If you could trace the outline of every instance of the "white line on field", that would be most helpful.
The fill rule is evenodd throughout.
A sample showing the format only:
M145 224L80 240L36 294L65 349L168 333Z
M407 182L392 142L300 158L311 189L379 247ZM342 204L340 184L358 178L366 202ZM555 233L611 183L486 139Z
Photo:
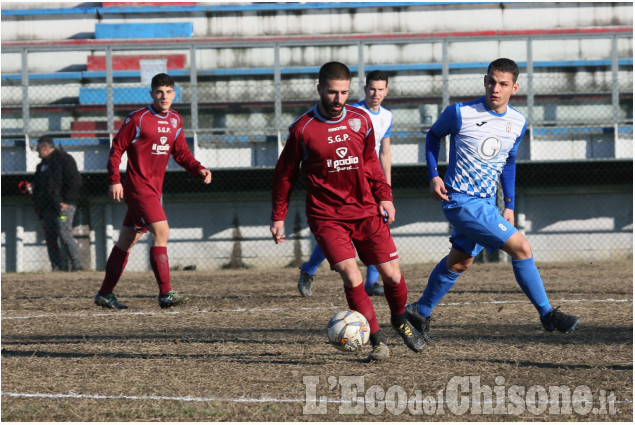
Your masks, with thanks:
M263 397L257 398L239 397L235 398L219 397L173 396L157 396L149 395L145 396L113 395L85 394L70 393L64 394L22 393L6 392L2 391L0 395L4 397L24 398L71 399L104 399L127 400L140 400L145 401L149 400L170 401L203 402L222 402L245 403L309 403L314 404L318 403L347 404L386 404L385 400L378 399L367 400L363 397L352 397L351 400L345 400L322 397L319 400L306 398L281 398ZM457 401L452 399L432 399L427 397L417 401L418 403L425 404L432 404L436 405L442 403L447 404L454 403L461 404ZM486 405L494 403L494 400L489 400L471 399L471 405ZM612 403L619 404L632 403L632 400L626 399L622 400L612 400ZM594 403L593 399L575 400L580 403ZM557 404L560 400L549 400L546 404Z
M188 311L132 312L127 312L115 311L108 313L88 313L84 314L74 313L47 314L15 316L1 316L2 320L35 319L40 318L63 317L101 317L116 316L173 315L210 313L247 312L251 313L256 312L293 311L293 309L304 310L330 310L347 309L347 306L332 306L304 307L245 308L205 310ZM530 302L527 300L493 300L494 301L471 302L473 301L446 303L440 303L439 306L489 305L508 304L524 304ZM551 300L552 304L565 303L624 303L633 302L633 299L609 299L569 299Z

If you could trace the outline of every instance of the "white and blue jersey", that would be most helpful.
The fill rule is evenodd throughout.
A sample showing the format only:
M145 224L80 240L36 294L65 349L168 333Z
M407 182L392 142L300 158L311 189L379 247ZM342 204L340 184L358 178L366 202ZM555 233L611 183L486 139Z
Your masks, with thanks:
M487 107L485 96L466 103L456 103L446 108L440 117L430 129L426 137L426 152L429 178L438 177L437 162L441 138L451 134L448 168L443 181L449 190L481 198L488 198L495 195L499 178L503 172L501 180L507 208L513 209L516 152L526 130L526 120L523 114L508 105L507 110L500 115Z
M379 105L379 112L373 112L366 104L365 100L362 100L352 105L364 109L369 115L373 125L375 136L375 150L378 156L379 156L382 139L390 137L392 128L392 112L385 108Z

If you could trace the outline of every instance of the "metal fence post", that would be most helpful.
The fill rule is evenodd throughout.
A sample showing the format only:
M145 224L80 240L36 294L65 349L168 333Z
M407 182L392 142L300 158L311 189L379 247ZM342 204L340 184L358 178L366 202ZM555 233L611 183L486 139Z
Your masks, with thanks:
M22 71L21 74L22 96L23 97L22 110L23 131L24 135L29 135L30 131L29 130L30 113L29 96L28 90L29 88L29 78L28 57L28 53L27 49L22 49L21 58Z
M618 133L619 127L618 123L619 117L619 90L618 71L619 73L618 58L617 39L614 34L611 39L611 63L612 85L612 114L615 127L613 138L614 142L614 149L617 150L618 142Z
M365 82L365 68L364 49L363 51L364 46L363 42L359 41L358 44L358 76L359 80L358 84L359 84L360 95L358 96L361 100L363 97Z
M198 131L199 127L198 118L198 89L197 74L196 51L195 47L191 44L190 49L190 99L191 121L191 126L193 133L193 153L196 157L198 148Z
M107 126L108 132L111 136L111 140L114 132L114 101L113 78L112 51L112 49L109 45L106 49L106 98Z

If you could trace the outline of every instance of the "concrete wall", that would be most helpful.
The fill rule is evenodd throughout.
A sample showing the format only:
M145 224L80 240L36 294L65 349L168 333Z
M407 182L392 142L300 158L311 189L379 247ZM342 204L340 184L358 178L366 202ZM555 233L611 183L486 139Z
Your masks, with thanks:
M291 203L286 224L287 244L274 245L269 232L270 201L268 192L234 195L212 195L201 198L174 196L163 200L171 228L169 247L170 263L173 268L195 267L199 269L218 269L232 262L241 262L250 267L284 267L300 258L305 261L311 253L315 242L306 224L303 193L296 193ZM518 227L529 238L537 262L576 261L593 261L632 258L633 242L632 187L596 186L575 188L523 189L518 191L517 210ZM395 190L397 221L391 228L403 263L434 263L448 253L450 228L441 211L439 204L425 193L402 190ZM44 235L28 203L4 203L2 217L2 271L49 271L50 267L44 244ZM75 228L85 246L85 255L91 269L103 270L107 256L118 236L126 205L93 198L87 216L79 219L91 225ZM133 250L127 270L150 270L149 259L150 236L146 235Z

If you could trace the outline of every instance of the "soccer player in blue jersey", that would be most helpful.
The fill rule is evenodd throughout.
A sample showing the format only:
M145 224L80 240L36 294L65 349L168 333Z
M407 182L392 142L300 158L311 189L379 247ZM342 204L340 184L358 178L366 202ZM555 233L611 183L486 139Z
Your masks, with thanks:
M367 74L364 88L365 98L352 105L364 109L369 115L373 125L375 136L375 149L387 182L391 186L391 160L390 139L392 127L392 113L381 105L388 92L388 77L386 73L377 69ZM326 259L320 247L316 244L309 260L302 265L298 282L298 289L303 297L311 297L313 279L318 267ZM374 265L368 265L365 283L365 290L369 296L376 295L384 295L384 288L378 283L379 273Z
M431 195L441 202L444 214L453 227L450 252L435 267L418 302L409 304L406 309L409 321L430 341L429 329L432 310L452 287L460 275L468 269L478 254L485 248L491 252L501 249L512 257L512 267L518 284L537 310L545 331L571 332L580 321L574 316L565 314L550 305L541 277L536 267L529 241L514 227L515 165L517 149L525 133L527 123L523 114L509 106L509 98L518 91L518 65L510 59L502 58L491 62L484 78L485 96L466 103L457 103L446 108L426 135L426 155ZM438 175L437 164L441 138L451 135L448 167L443 179ZM499 176L504 196L505 207L501 215L496 204L496 193Z

